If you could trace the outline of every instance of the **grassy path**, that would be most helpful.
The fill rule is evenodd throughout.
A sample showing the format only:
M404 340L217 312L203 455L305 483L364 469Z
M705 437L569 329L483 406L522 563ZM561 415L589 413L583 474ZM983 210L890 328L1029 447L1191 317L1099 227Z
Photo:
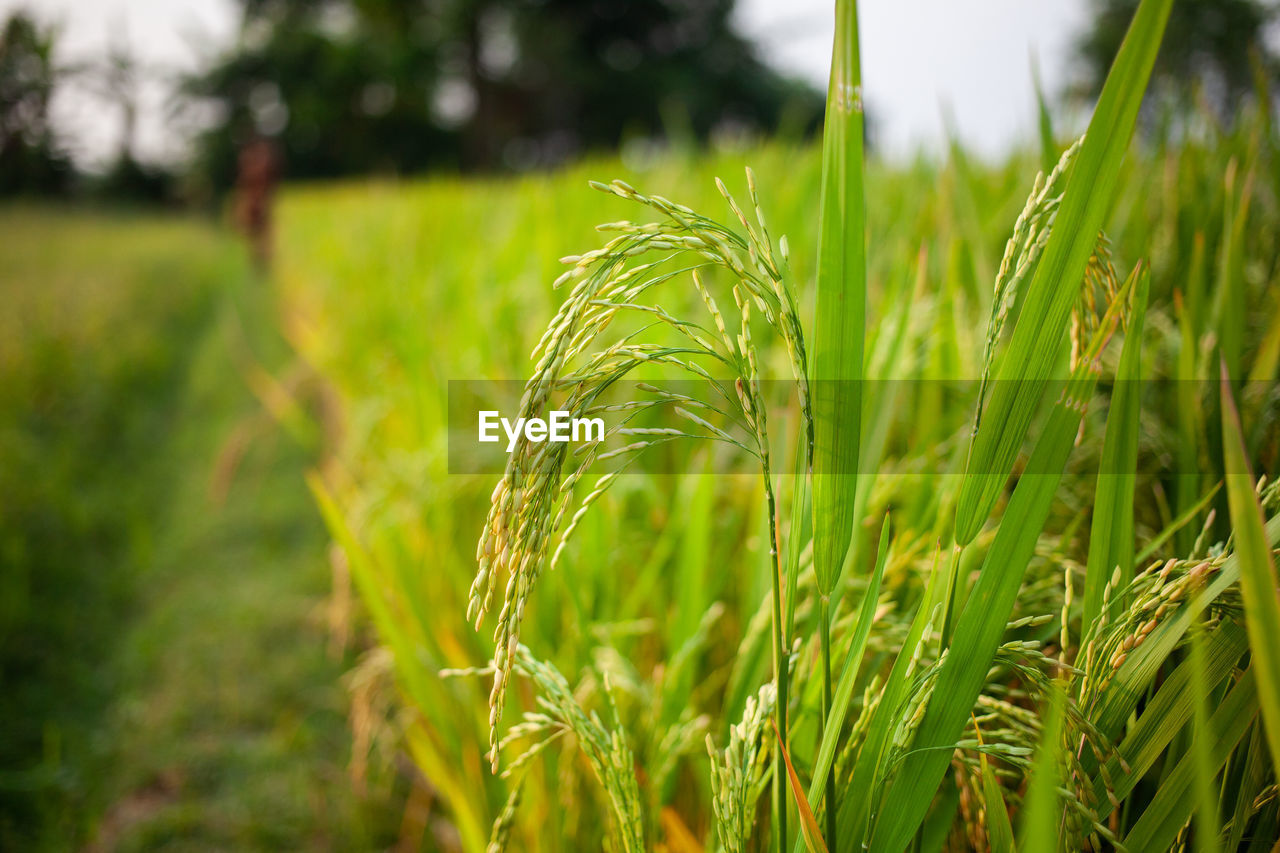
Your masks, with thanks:
M274 373L289 356L275 334L268 289L245 270L238 247L203 226L142 221L119 224L79 217L31 216L25 211L4 216L29 239L7 244L5 295L26 309L25 343L10 344L0 370L8 394L0 461L26 460L25 481L12 464L0 516L0 581L22 594L8 599L0 629L0 688L21 684L21 697L0 700L0 722L7 736L0 781L0 845L112 849L361 849L394 838L396 810L383 799L357 799L346 770L351 750L342 677L352 662L330 651L325 609L330 584L324 533L301 479L315 454L265 419L242 374L254 364ZM68 319L47 306L91 300L86 288L106 290L110 304ZM51 416L24 382L39 371ZM143 341L132 350L116 353L129 338Z

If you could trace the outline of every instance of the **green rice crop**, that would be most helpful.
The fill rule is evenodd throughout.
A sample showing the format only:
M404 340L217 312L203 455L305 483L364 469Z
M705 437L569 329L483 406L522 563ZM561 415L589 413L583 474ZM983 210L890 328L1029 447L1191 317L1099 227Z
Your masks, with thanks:
M1170 2L1143 0L1082 141L1042 137L1038 149L992 165L969 159L958 144L944 163L863 160L854 4L843 1L823 150L778 143L646 165L598 159L549 176L296 189L284 200L278 286L292 343L335 387L345 415L342 445L310 482L395 669L404 713L395 719L432 813L430 845L448 849L1169 849L1269 849L1280 833L1277 797L1277 590L1274 553L1280 538L1277 413L1280 138L1252 106L1226 127L1201 114L1161 137L1130 139ZM501 476L449 473L447 380L526 380L521 414L543 414L556 393L585 413L624 375L650 382L676 375L701 391L631 400L627 411L678 408L678 427L614 421L622 450L520 442ZM744 428L725 436L698 413L719 406ZM795 384L791 402L774 405L763 388L774 379ZM612 453L647 460L620 476L601 466Z

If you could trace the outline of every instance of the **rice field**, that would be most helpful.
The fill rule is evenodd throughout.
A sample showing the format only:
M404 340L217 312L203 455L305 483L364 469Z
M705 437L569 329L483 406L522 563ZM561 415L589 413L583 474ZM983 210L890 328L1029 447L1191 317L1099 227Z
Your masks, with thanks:
M309 483L337 545L338 577L354 587L380 646L355 672L376 696L357 717L362 746L405 747L418 770L412 824L429 850L1090 849L1271 850L1280 836L1280 650L1275 552L1280 536L1277 368L1280 364L1280 140L1268 115L1246 105L1229 126L1196 114L1174 129L1138 121L1138 103L1166 4L1146 2L1083 142L1046 133L1036 148L990 164L954 145L946 156L893 164L863 158L858 110L829 114L825 147L773 143L639 164L599 158L550 175L293 188L283 201L276 286L286 337L337 393L341 441ZM523 440L491 470L456 465L472 412L451 411L451 384L515 383L521 415L557 408L606 414L606 441L582 448ZM834 91L856 92L856 53L839 47Z

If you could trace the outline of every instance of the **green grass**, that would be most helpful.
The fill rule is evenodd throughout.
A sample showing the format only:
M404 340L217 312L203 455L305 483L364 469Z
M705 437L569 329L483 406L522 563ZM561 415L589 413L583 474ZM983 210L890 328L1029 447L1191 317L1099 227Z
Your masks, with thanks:
M404 704L417 712L404 743L439 796L431 845L478 851L494 831L516 848L563 850L633 842L637 816L647 845L803 846L803 798L838 847L956 849L998 839L1059 839L1070 845L1201 833L1251 844L1275 829L1274 807L1255 798L1275 777L1254 709L1270 701L1249 665L1246 606L1277 527L1275 491L1263 494L1264 543L1245 564L1224 490L1215 341L1239 353L1242 451L1255 475L1278 470L1273 388L1276 377L1277 171L1263 122L1247 111L1230 127L1199 122L1178 138L1126 141L1163 8L1149 3L1094 134L1039 203L1011 251L1032 258L992 296L1004 249L1041 166L1042 150L986 165L955 149L944 163L866 164L866 376L968 382L959 392L933 381L866 385L862 401L849 553L842 572L813 564L814 527L840 524L837 514L805 507L827 501L779 460L804 459L802 413L793 406L769 413L771 490L746 452L735 475L671 477L712 466L712 450L694 441L593 493L593 472L560 499L591 502L551 571L554 538L513 588L520 642L535 662L556 668L594 724L561 713L569 734L533 715L542 683L511 669L497 726L490 726L494 615L476 632L465 615L488 581L475 556L497 477L448 473L447 380L525 379L535 373L530 355L555 313L593 323L578 286L610 287L586 249L647 231L591 232L597 222L657 222L661 233L707 236L720 226L759 283L787 235L790 284L806 329L818 295L823 158L817 149L776 144L654 163L642 172L602 159L549 175L474 182L449 179L297 188L284 197L278 286L289 340L336 387L347 430L335 463L311 483L346 554L373 624L393 655ZM681 276L630 299L692 323L723 356L714 313L740 335L729 264L687 252L671 269L708 259L697 284ZM781 316L751 302L750 341L717 375L789 379L797 358ZM797 641L786 692L787 748L797 779L787 784L760 711L782 687L770 646ZM751 165L769 237L748 202L743 221L716 191L716 175L739 200L754 200L739 176ZM1216 815L1198 798L1187 760L1208 769L1221 806ZM671 356L683 333L665 318L643 336ZM597 353L643 325L618 316L592 346ZM974 391L985 371L994 377L973 451ZM786 816L763 795L775 769L789 789ZM708 220L636 195L631 186L684 203ZM489 772L490 728L511 739ZM820 602L829 583L829 680ZM581 272L555 292L563 255ZM626 749L601 760L601 729ZM1240 299L1259 308L1242 326L1233 311ZM587 181L617 179L610 195L589 191ZM991 414L996 396L1019 417ZM1197 711L1187 684L1212 700ZM1218 706L1242 711L1224 728ZM1063 707L1045 733L1053 695ZM663 258L665 247L627 264Z
M317 454L277 429L248 389L243 373L256 364L284 370L288 354L276 336L269 291L250 273L234 238L203 223L23 207L0 211L6 308L0 356L3 419L0 446L3 619L0 623L0 750L0 847L64 849L92 841L104 849L265 849L367 846L394 837L398 810L378 784L366 801L355 795L346 769L351 749L343 675L353 660L331 653L324 608L331 586L323 529L303 486L303 472Z

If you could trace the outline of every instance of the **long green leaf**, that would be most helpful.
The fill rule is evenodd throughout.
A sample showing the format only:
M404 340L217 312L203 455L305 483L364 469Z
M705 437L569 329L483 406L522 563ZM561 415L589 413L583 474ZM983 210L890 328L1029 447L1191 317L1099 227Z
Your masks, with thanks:
M830 637L830 596L837 583L849 546L856 517L866 305L865 204L863 180L863 118L856 0L837 0L835 33L824 132L818 271L811 391L813 425L812 494L815 578L817 582L822 682L822 708L824 722L833 707ZM828 816L827 832L835 846L835 811ZM835 800L834 778L827 779L827 801Z
M863 383L859 471L876 472L884 458L892 425L899 416L904 382L889 381ZM891 366L904 364L904 352L912 338L911 309L915 301L905 292L894 301L897 305L892 323L882 323L873 347L868 353L866 365L868 371L888 373ZM861 552L862 524L854 523L845 562L831 597L833 601L843 600L850 577L843 571ZM854 518L861 519L876 481L874 476L857 476ZM917 281L922 282L927 274L923 251L918 259Z
M1031 64L1032 78L1037 104L1038 127L1041 150L1041 168L1047 175L1051 172L1059 157L1047 97L1043 89L1038 61L1033 57Z
M1253 478L1249 470L1239 418L1229 387L1225 363L1222 369L1222 409L1224 460L1227 492L1235 540L1235 552L1239 556L1241 589L1254 664L1257 671L1259 697L1273 765L1280 773L1280 629L1280 601L1277 597L1277 577L1262 513L1255 494Z
M950 748L959 738L983 684L1011 612L1027 566L1048 515L1082 417L1083 402L1090 398L1098 376L1091 367L1121 302L1132 287L1132 274L1052 410L1027 466L1030 472L1019 480L976 583L957 622L951 646L939 670L937 683L913 742L912 749L891 786L873 838L873 850L901 851L910 842L951 759Z
M1266 786L1269 780L1267 751L1263 743L1264 737L1263 726L1255 725L1248 744L1245 748L1245 755L1239 788L1236 792L1235 798L1236 802L1226 840L1222 847L1226 851L1236 851L1240 849L1248 821L1253 812L1256 799Z
M1191 664L1193 704L1192 750L1195 803L1194 837L1197 853L1217 853L1220 828L1219 805L1214 783L1216 772L1211 747L1214 729L1208 707L1212 690L1208 681L1204 634L1206 629L1202 618L1195 621L1190 632L1190 653L1187 661Z
M1065 695L1059 690L1054 690L1032 769L1031 778L1024 803L1024 811L1018 845L1026 851L1048 851L1057 849L1058 821L1060 814L1058 790L1063 784L1061 733L1064 711Z
M917 853L942 853L958 811L961 791L958 786L944 786L939 792L920 831Z
M1218 285L1215 289L1214 313L1216 317L1220 352L1231 375L1238 379L1243 378L1242 359L1247 312L1247 298L1243 267L1245 250L1243 240L1252 192L1252 171L1247 168L1239 190L1236 185L1239 179L1237 164L1234 160L1227 169L1223 231L1219 262Z
M1096 728L1106 737L1115 739L1141 699L1147 685L1153 683L1163 665L1184 637L1193 620L1228 589L1241 581L1241 553L1235 550L1221 565L1205 586L1182 607L1163 619L1143 643L1130 651L1120 669L1092 713ZM1280 514L1268 521L1262 540L1273 547L1280 545Z
M866 589L858 615L854 633L848 649L839 683L835 691L833 703L823 727L822 737L810 785L809 799L815 806L823 802L823 790L834 759L839 736L846 717L877 606L881 582L888 556L889 532L889 519L887 515L882 526L876 564ZM834 815L837 810L837 803L831 801L826 807Z
M1111 814L1112 804L1107 794L1106 777L1111 780L1112 792L1118 800L1126 799L1194 714L1193 664L1188 660L1179 665L1167 678L1143 711L1113 755L1107 760L1107 774L1098 773L1094 785L1094 798L1098 805L1098 820L1104 820ZM1213 690L1230 674L1249 644L1244 626L1234 621L1225 621L1208 635L1205 642L1203 684ZM1135 685L1126 689L1136 694L1146 685ZM1126 675L1123 669L1116 674L1114 684Z
M1107 415L1106 428L1095 495L1086 574L1083 620L1086 632L1101 611L1105 586L1117 567L1121 570L1117 590L1124 590L1133 578L1134 560L1134 500L1140 408L1141 350L1149 277L1145 269L1138 279L1134 300L1134 312L1127 331L1117 371L1117 380ZM1121 606L1121 595L1117 594L1111 606Z
M1205 267L1205 240L1202 232L1197 232L1193 240L1186 300L1178 290L1174 290L1174 304L1179 327L1179 344L1175 368L1175 420L1177 439L1174 454L1176 469L1173 482L1175 506L1180 515L1186 514L1197 502L1201 489L1202 477L1198 454L1202 422L1197 380L1199 373L1197 341L1200 331L1197 325L1201 319L1197 313L1204 289ZM1190 553L1196 532L1188 526L1175 539L1176 553L1185 554Z
M1105 84L1081 149L1074 162L1049 238L1031 281L1009 343L993 373L996 379L972 445L957 505L956 539L961 545L970 542L982 526L1002 490L1060 354L1068 317L1115 191L1120 167L1164 30L1172 0L1142 0Z
M1162 784L1143 814L1124 839L1124 847L1133 853L1144 851L1164 851L1170 849L1178 833L1189 819L1197 803L1192 793L1199 763L1192 754L1185 754ZM1205 746L1211 759L1212 772L1217 773L1226 762L1231 753L1247 732L1258 710L1254 667L1250 667L1225 697L1210 721L1211 742Z
M935 556L927 587L893 665L881 691L879 702L872 711L866 734L855 764L852 780L840 805L838 820L839 835L849 844L858 844L864 839L879 795L886 764L885 755L890 737L899 723L899 709L910 683L910 664L913 653L946 589L945 573L939 569L939 560Z
M815 572L820 593L831 593L847 550L853 528L859 453L861 407L860 403L866 309L865 204L863 181L863 122L856 3L852 0L837 0L836 30L824 133L816 313L812 366L812 407L814 423L813 500Z
M986 817L988 841L991 853L1013 853L1015 848L1013 831L1002 790L990 766L986 754L980 756L980 763L983 786L984 810Z

